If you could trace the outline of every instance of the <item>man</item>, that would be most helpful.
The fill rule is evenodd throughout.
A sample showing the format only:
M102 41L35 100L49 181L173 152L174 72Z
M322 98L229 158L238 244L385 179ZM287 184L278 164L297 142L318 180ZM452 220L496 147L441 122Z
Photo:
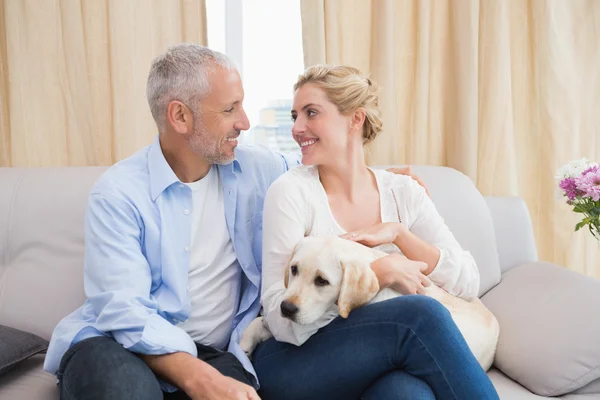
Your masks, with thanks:
M171 48L153 61L147 82L147 97L159 134L154 143L108 169L96 182L90 193L85 225L85 304L60 322L53 333L44 369L57 375L62 399L141 399L184 398L218 400L257 399L258 382L253 367L238 344L244 330L259 312L262 210L265 191L277 177L299 163L296 158L279 155L257 146L241 146L234 152L241 131L249 129L249 121L242 107L244 93L238 72L226 56L198 45L184 44Z
M70 399L97 398L163 399L163 391L174 392L178 388L194 399L258 399L253 367L237 344L243 331L259 311L262 199L270 183L298 161L290 160L259 147L242 147L234 154L240 132L250 127L242 105L244 94L239 74L228 58L201 46L187 44L174 47L154 60L148 79L147 94L149 104L160 133L154 143L108 169L95 184L90 194L85 227L85 304L58 324L53 334L44 369L58 375L62 398ZM184 396L179 392L165 397Z

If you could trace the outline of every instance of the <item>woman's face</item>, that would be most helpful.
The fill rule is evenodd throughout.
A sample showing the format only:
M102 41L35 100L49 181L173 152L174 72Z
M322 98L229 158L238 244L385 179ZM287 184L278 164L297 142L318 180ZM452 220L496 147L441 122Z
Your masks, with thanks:
M341 114L333 103L329 101L324 91L317 86L309 83L302 86L294 95L293 107L291 112L294 123L292 133L295 140L301 147L302 155L302 164L307 165L326 165L332 161L332 155L345 153L348 146L351 118Z

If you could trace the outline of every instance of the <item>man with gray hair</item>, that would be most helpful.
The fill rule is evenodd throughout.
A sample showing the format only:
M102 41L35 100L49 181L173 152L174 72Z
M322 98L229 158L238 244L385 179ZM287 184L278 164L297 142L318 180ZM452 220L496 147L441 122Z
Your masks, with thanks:
M44 368L48 372L57 374L62 399L141 399L184 398L218 400L259 399L256 390L258 384L252 365L238 344L244 330L259 313L262 216L263 199L269 185L289 168L298 164L298 159L277 154L258 146L241 146L235 151L241 131L249 129L249 122L242 106L244 93L239 73L227 56L198 45L182 44L171 48L153 61L148 79L147 98L159 132L155 142L108 169L96 182L90 193L85 225L85 291L87 298L83 306L62 320L53 333Z

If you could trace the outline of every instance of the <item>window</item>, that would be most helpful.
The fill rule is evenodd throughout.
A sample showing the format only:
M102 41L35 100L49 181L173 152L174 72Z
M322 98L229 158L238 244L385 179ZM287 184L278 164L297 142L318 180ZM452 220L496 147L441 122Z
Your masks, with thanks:
M294 82L304 69L303 59L300 0L207 0L208 38L210 48L227 53L238 63L244 84L245 94L244 106L251 124L251 129L243 135L241 143L260 144L273 150L285 152L297 151L298 147L291 137L292 122L290 116Z

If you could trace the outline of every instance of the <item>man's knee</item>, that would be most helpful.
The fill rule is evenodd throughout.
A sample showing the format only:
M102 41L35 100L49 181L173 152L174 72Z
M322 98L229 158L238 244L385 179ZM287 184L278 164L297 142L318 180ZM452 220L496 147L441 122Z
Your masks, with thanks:
M162 399L162 393L157 379L145 362L110 338L100 337L88 339L77 344L65 354L62 361L60 375L61 391L65 399L116 399L125 398L129 400L142 399Z

